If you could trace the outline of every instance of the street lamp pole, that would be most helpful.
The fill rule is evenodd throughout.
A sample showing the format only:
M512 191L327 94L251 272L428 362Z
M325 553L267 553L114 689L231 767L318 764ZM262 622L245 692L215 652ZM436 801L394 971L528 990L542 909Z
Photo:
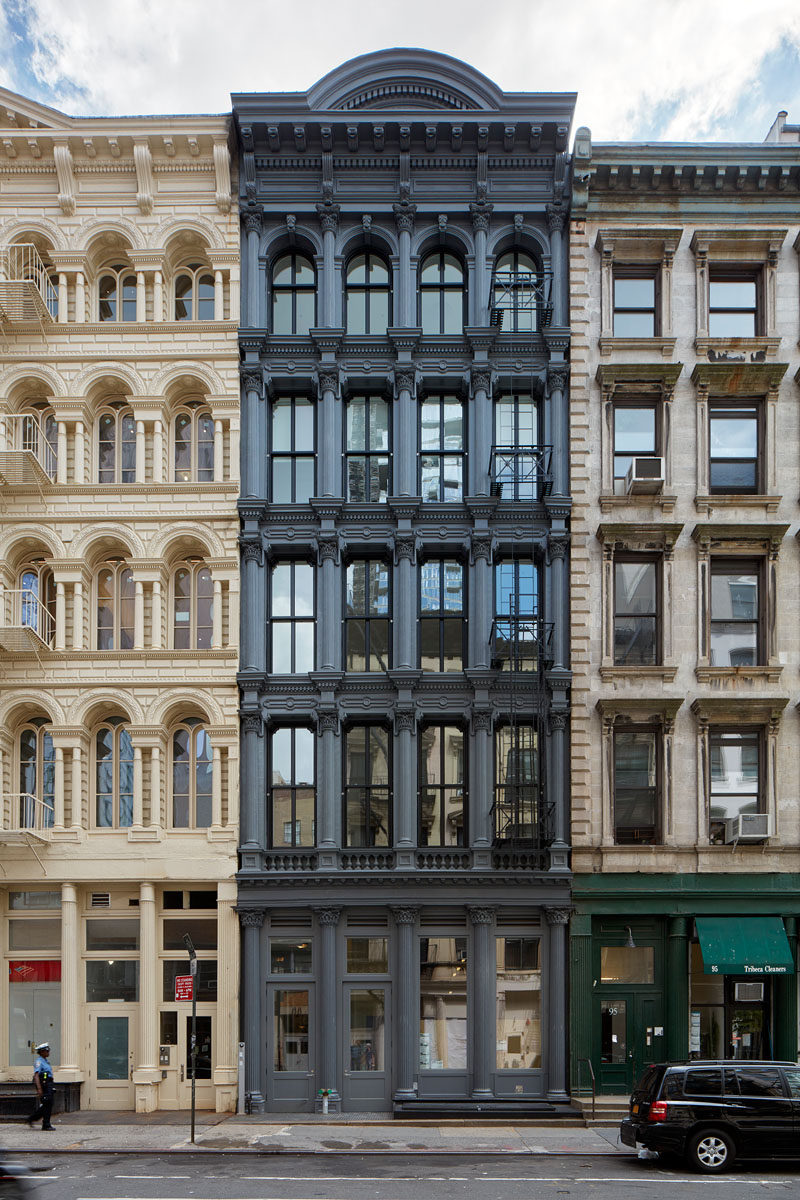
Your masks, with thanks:
M190 959L190 973L192 977L192 1013L190 1061L191 1065L191 1143L195 1144L196 1092L196 1073L197 1039L196 1034L197 958L195 949L190 934L185 934L183 940Z

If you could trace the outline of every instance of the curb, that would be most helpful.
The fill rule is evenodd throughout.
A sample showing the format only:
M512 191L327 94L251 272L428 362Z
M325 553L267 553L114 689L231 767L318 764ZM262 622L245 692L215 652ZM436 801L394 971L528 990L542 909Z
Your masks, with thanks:
M340 1150L239 1148L221 1149L197 1145L193 1147L184 1147L165 1149L111 1149L89 1148L11 1149L3 1152L8 1160L18 1155L37 1154L115 1156L125 1157L140 1156L156 1157L170 1155L178 1156L215 1155L246 1156L260 1156L282 1158L314 1156L331 1158L344 1157L409 1157L408 1149L399 1147L395 1150ZM629 1157L625 1152L610 1147L609 1150L535 1150L481 1151L463 1150L415 1149L413 1156L433 1156L462 1159L471 1157L485 1159L565 1157L580 1156L594 1158Z

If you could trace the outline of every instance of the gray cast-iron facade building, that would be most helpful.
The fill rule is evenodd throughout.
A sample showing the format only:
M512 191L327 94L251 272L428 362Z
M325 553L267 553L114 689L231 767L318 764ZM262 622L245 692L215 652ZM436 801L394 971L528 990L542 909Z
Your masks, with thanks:
M322 1093L346 1110L415 1110L566 1101L566 940L570 893L568 854L568 535L567 359L569 343L565 223L569 186L567 143L575 96L505 93L464 63L423 51L388 51L347 62L305 93L234 95L242 225L242 468L241 835L238 909L243 929L243 1024L250 1103L269 1110L312 1109Z

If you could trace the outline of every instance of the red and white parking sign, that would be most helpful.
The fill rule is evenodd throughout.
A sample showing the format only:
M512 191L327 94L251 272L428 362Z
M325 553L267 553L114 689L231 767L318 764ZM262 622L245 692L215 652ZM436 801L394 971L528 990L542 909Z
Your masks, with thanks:
M193 992L193 976L189 975L175 977L175 1001L191 1001Z

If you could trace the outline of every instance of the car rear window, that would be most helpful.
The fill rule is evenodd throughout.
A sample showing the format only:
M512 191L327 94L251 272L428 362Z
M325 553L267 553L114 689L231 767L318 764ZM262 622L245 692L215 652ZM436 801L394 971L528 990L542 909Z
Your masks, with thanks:
M741 1067L736 1070L741 1095L751 1097L777 1097L781 1098L785 1096L782 1079L778 1069L759 1067Z
M712 1068L701 1068L686 1071L684 1090L684 1095L713 1096L721 1096L721 1070Z
M634 1095L641 1099L648 1099L654 1097L657 1093L659 1084L664 1068L656 1065L652 1065L647 1069L634 1088Z
M793 1098L800 1100L800 1066L796 1067L790 1067L785 1069L785 1073L789 1088L790 1093Z
M661 1093L661 1098L665 1100L672 1100L681 1099L683 1092L683 1074L679 1072L668 1073L665 1077Z

